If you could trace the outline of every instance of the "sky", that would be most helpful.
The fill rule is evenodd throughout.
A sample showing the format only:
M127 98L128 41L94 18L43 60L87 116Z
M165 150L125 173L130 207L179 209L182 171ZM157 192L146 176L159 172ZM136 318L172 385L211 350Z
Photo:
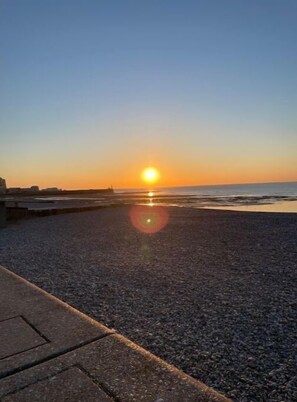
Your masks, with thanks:
M8 186L31 186L69 188L98 188L112 185L116 188L142 187L141 172L145 166L154 166L160 170L159 186L196 185L284 181L297 181L297 0L291 0L58 0L0 0L0 176L6 178Z

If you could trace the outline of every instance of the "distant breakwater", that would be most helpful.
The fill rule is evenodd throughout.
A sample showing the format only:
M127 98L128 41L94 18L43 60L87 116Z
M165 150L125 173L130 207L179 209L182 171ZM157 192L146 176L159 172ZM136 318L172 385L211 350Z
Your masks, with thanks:
M113 188L108 188L104 189L99 189L77 190L57 190L49 191L45 190L35 191L26 191L10 192L1 194L1 196L31 196L29 197L36 196L55 196L82 195L95 194L106 195L110 195L114 194L114 192Z

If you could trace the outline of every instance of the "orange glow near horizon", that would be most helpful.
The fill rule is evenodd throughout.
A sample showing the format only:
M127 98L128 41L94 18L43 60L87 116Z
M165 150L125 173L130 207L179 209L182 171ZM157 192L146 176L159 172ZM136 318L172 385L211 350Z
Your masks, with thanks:
M144 156L134 159L104 166L98 165L90 166L80 169L76 166L67 167L66 163L49 166L43 165L40 161L32 166L13 165L11 173L7 168L1 170L0 176L6 179L7 187L29 187L37 184L40 188L55 187L66 189L83 189L106 188L112 185L114 189L133 189L146 187L147 193L154 190L155 186L162 187L236 184L253 183L282 182L296 181L297 175L296 167L291 167L277 163L272 167L264 160L260 163L236 165L221 163L220 170L215 163L207 163L199 159L196 164L188 164L182 160L176 161L166 158L166 154L161 158L155 158L158 168L155 183L144 180L143 162Z

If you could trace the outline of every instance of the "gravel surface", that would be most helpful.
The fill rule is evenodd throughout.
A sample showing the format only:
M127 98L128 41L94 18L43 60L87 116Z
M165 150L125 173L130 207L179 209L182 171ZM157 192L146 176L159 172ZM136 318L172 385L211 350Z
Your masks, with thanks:
M170 216L167 226L160 232L153 234L139 233L130 223L128 206L95 211L33 219L11 225L0 231L0 263L75 307L126 336L182 370L237 401L297 401L296 366L297 319L296 314L297 214L248 213L189 209L185 208L168 208Z

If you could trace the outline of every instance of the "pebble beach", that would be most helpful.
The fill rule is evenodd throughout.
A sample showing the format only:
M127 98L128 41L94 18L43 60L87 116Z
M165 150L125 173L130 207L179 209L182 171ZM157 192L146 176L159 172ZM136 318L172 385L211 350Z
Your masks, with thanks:
M0 231L0 264L137 343L151 352L236 401L297 401L296 353L297 336L297 214L238 212L167 207L168 221L162 229L154 233L143 233L131 224L129 205L93 211L29 219L10 224Z

